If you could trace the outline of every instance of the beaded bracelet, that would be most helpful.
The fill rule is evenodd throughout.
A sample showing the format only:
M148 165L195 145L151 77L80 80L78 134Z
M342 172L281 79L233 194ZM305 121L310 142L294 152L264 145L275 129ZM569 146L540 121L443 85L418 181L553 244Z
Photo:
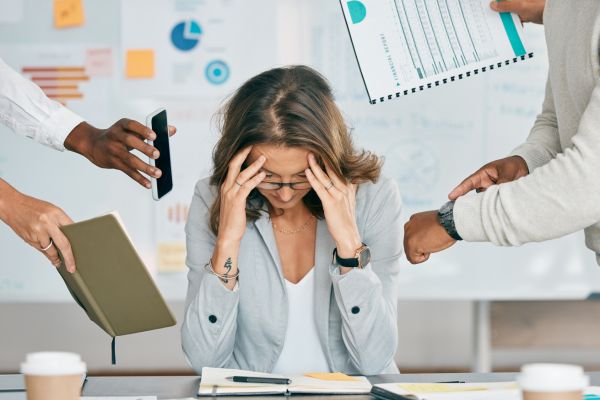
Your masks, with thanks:
M228 283L229 279L236 279L237 281L239 274L239 269L235 275L221 274L218 273L214 271L214 269L212 265L212 261L210 258L207 264L205 264L205 270L211 274L217 276L224 284Z

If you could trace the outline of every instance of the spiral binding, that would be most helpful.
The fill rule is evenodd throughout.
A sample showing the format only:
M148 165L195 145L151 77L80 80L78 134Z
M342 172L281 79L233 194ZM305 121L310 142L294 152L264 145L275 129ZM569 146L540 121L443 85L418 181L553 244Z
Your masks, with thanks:
M473 75L478 75L480 71L485 73L488 69L493 70L496 68L500 68L505 65L510 65L519 61L531 58L535 55L533 52L510 59L503 62L499 62L470 71L446 78L408 89L388 95L387 100L391 100L395 98L422 91L425 89L429 89L435 86L440 86L440 84L446 84L449 82L453 82L457 80L461 80L465 77L469 77ZM370 104L377 104L385 101L387 97L380 97L379 100L375 99L370 100Z

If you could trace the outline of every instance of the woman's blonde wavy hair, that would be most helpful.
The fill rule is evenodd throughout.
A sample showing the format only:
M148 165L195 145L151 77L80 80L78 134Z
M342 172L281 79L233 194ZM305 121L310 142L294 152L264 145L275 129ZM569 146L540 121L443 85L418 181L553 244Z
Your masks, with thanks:
M335 102L330 88L324 77L313 69L306 66L291 66L272 69L252 78L242 85L226 103L219 114L221 136L213 151L213 170L209 183L220 189L227 175L229 162L238 152L250 145L265 144L306 148L328 163L338 176L357 184L369 181L376 182L380 175L382 160L372 152L355 150L349 131ZM254 189L248 197L246 204L246 214L249 221L258 219L265 206L270 210L270 205L258 190ZM322 204L316 193L312 189L302 200L316 218L323 218ZM218 194L210 208L210 228L216 236L219 230L220 190L216 190Z

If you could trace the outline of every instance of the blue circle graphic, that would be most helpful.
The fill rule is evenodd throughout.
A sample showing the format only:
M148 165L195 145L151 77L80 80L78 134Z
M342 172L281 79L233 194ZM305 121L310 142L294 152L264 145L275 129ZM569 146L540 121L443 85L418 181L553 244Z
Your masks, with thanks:
M190 20L192 21L183 21L179 23L174 26L171 32L171 40L174 46L178 49L182 51L189 51L196 47L199 42L202 31L200 26L196 21Z
M216 60L211 62L206 66L205 71L205 75L207 80L211 83L216 85L223 84L229 78L230 72L228 65L224 62L220 60Z

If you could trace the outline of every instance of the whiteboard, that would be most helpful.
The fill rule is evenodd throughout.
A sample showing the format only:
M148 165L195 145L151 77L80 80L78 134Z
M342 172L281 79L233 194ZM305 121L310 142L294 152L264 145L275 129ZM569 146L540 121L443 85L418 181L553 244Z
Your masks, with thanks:
M195 181L210 172L210 153L218 135L212 116L226 97L247 78L274 66L299 63L313 66L330 80L339 105L353 131L355 143L386 157L384 172L397 179L404 202L404 219L419 211L439 208L454 185L487 161L504 156L525 139L542 102L547 67L543 28L526 25L526 39L536 55L532 60L383 104L370 105L354 58L338 2L275 0L247 2L240 0L197 0L143 1L145 7L139 8L140 0L85 1L86 26L59 31L52 27L51 2L24 1L21 21L0 24L0 55L15 68L59 60L73 64L85 63L87 49L109 48L112 53L112 73L94 77L82 87L85 97L68 105L97 126L104 127L125 116L143 121L148 113L162 105L167 108L170 120L180 131L172 140L175 191L159 203L151 200L151 194L120 172L98 169L78 155L53 151L0 127L0 176L24 192L62 207L75 221L116 210L121 214L133 241L167 300L179 301L185 297L187 283L184 265L178 272L159 272L156 245L162 241L183 243L183 221L166 216L176 207L189 204ZM557 240L514 248L498 248L489 244L460 243L416 267L403 260L400 277L401 299L556 299L585 298L589 292L600 290L600 272L593 253L585 248L581 233ZM0 233L0 302L71 301L62 281L46 260L1 224ZM156 80L130 81L123 76L125 49L148 46L146 35L151 39L160 58L156 64ZM204 32L197 51L187 57L169 48L169 30L181 21L198 20ZM212 59L227 60L231 77L224 84L208 86L201 70ZM153 15L162 19L149 30L147 20Z

